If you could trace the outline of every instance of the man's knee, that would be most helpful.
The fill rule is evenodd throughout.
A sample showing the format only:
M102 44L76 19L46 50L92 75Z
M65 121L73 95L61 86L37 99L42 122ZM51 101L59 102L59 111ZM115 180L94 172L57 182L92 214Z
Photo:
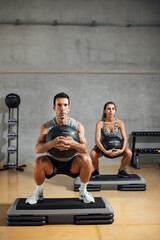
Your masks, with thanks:
M49 160L48 159L46 156L39 156L41 157L37 157L35 161L35 167L41 167L47 164Z
M90 156L86 154L82 154L84 155L81 155L81 162L83 166L87 167L91 167L92 166L92 162Z

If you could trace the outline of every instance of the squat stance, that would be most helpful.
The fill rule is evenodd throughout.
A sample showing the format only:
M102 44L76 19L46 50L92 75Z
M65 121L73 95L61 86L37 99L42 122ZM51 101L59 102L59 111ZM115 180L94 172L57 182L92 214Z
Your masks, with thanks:
M53 109L56 115L54 119L42 125L35 149L36 153L39 154L47 152L54 147L62 151L66 151L74 148L77 152L71 159L63 158L56 158L48 153L45 155L39 157L35 160L34 173L34 178L36 185L36 190L26 201L26 203L33 204L37 203L37 201L43 200L43 184L46 178L50 178L58 174L65 174L69 176L74 177L80 176L81 183L80 188L79 199L84 201L86 203L90 203L95 201L91 194L87 192L86 187L91 175L92 168L92 164L90 156L86 155L87 151L87 144L84 133L84 129L83 125L72 118L68 117L68 113L70 109L70 100L68 95L64 93L58 93L54 98L53 105ZM60 136L48 142L45 142L48 131L52 128L58 125L67 125L72 127L78 131L80 142L75 141L72 137L66 137Z
M107 102L104 106L102 118L96 125L96 129L95 140L96 144L92 150L90 154L92 161L93 166L95 170L92 174L92 178L93 177L99 176L99 158L103 156L104 154L108 156L110 158L114 158L116 157L123 156L118 174L120 176L125 177L129 177L129 175L125 170L126 167L130 160L132 156L132 152L129 148L125 147L127 146L127 137L124 124L120 119L115 118L116 107L115 103L111 102ZM101 142L101 135L106 136L117 136L119 132L120 129L123 141L123 145L122 149L114 149L106 150L103 146Z

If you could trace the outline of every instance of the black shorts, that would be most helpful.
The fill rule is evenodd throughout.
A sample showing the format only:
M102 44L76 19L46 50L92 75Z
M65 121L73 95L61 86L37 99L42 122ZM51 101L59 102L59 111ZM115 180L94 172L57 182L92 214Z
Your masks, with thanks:
M75 155L71 160L64 162L53 159L53 157L46 155L51 161L53 165L53 173L51 175L47 175L46 173L45 177L48 179L49 179L58 174L64 174L73 178L75 178L79 176L79 172L78 174L72 174L70 171L72 163L75 157Z

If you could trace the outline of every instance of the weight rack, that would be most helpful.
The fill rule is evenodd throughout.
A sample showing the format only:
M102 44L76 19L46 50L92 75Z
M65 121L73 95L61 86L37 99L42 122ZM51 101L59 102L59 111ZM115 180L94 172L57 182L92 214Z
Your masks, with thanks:
M131 133L133 137L132 144L132 154L133 154L132 156L131 163L130 165L135 168L138 169L140 169L139 164L139 154L160 154L160 148L135 148L136 140L137 137L160 137L160 132L158 131L139 131L137 132L133 132ZM136 154L136 158L135 156Z

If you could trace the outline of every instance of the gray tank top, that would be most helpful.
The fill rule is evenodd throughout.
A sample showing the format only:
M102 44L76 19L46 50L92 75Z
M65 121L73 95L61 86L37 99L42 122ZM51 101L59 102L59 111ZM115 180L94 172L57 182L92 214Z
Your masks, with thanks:
M103 130L102 131L103 137L108 136L117 136L119 132L117 121L116 117L115 120L115 124L114 131L112 132L108 132L107 128L106 127L105 120L103 120Z
M79 122L72 118L68 117L68 120L66 124L67 125L75 129L76 131L78 128ZM46 123L45 123L48 129L48 131L50 130L55 126L60 125L56 122L56 118L53 118L53 119L49 121ZM56 160L63 161L69 161L71 158L61 158L53 157L48 151L47 153L48 155L52 157ZM72 157L72 159L75 155L76 157L77 153L73 156Z

